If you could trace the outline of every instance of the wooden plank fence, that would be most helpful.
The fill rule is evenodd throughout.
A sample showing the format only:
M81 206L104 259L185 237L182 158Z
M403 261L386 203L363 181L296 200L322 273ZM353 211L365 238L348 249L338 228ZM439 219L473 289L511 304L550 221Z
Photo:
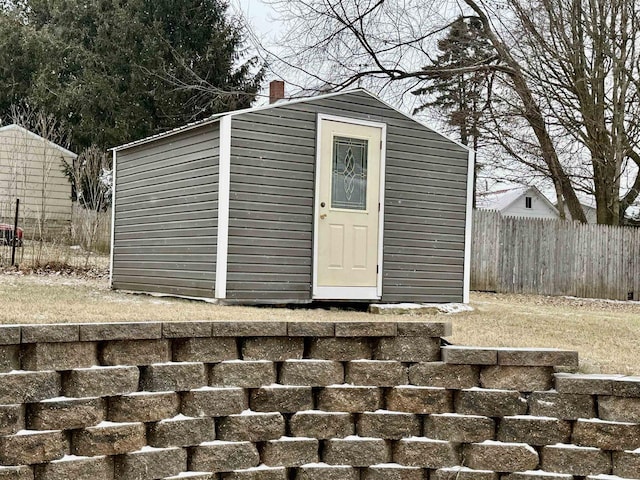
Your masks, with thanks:
M521 293L551 295L565 295L589 298L604 298L622 300L640 300L640 228L628 227L616 227L555 220L503 217L499 212L476 210L474 214L473 229L471 286L473 290L507 293Z

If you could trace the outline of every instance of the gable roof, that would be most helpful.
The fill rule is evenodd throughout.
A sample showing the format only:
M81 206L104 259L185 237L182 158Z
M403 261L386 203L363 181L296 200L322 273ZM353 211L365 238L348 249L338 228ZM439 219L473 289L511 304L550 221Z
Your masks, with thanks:
M11 124L6 126L0 127L0 133L13 130L18 131L22 133L35 140L45 142L54 148L58 149L62 153L73 158L77 158L78 155L52 141L48 140L41 136L17 124Z
M370 96L389 108L395 111L410 120L423 126L433 131L447 140L469 151L472 149L438 131L405 113L381 99L374 94L363 88L357 88L355 89L347 90L308 97L285 100L280 100L275 103L215 114L205 119L187 124L167 131L111 148L110 151L120 151L147 143L179 133L217 122L223 117L229 117L296 104L309 102L327 98L356 93L364 93Z
M541 199L552 211L558 214L557 208L534 186L522 186L487 193L478 196L476 203L477 208L481 209L503 211L505 210L519 199L528 194L536 196Z

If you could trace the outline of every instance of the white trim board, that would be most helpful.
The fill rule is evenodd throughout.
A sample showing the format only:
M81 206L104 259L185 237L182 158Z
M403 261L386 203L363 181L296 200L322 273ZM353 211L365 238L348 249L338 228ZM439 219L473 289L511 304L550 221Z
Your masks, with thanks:
M463 278L463 303L469 303L470 297L471 256L472 226L474 182L475 154L475 150L469 150L468 162L467 185L467 199L465 219L464 263Z
M113 289L113 271L114 255L115 233L115 223L116 201L116 194L117 154L115 150L112 153L112 190L111 213L110 251L109 287Z
M383 258L384 234L384 196L386 169L386 143L387 125L383 123L325 114L316 114L316 147L314 209L313 232L312 292L312 300L376 300L382 298ZM380 207L378 214L378 254L377 258L378 268L376 283L376 287L322 287L317 285L318 263L318 234L320 182L320 164L322 157L320 150L323 121L330 121L346 123L381 129L380 173L379 171L380 183L379 199Z
M230 188L231 128L232 116L225 116L220 119L219 144L219 167L218 200L218 217L217 240L216 263L215 294L216 299L226 299L228 255L229 210Z

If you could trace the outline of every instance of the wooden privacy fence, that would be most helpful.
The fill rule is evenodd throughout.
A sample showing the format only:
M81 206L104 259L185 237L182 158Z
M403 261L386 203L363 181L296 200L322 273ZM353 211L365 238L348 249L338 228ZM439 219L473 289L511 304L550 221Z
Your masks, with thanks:
M474 214L473 230L471 285L472 290L553 295L565 295L589 298L603 298L623 300L640 300L640 229L632 227L619 227L555 220L503 217L499 212L476 210Z

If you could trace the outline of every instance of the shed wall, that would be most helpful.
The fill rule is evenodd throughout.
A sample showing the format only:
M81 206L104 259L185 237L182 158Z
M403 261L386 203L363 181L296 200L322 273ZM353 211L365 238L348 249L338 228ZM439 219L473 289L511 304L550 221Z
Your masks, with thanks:
M315 161L316 113L322 113L386 123L387 129L383 286L383 302L407 301L440 302L463 301L464 244L467 185L468 151L435 132L409 119L363 92L353 93L237 115L232 120L229 249L227 299L303 301L311 299L314 178Z
M43 139L37 139L21 129L7 129L0 133L0 216L13 223L16 197L20 199L20 216L29 225L33 225L34 221L43 221L45 227L52 221L58 224L70 224L72 211L71 185L64 173L64 161L71 162L73 158Z
M219 127L217 123L175 135L117 153L117 171L113 263L113 287L117 288L210 298L214 297L218 207Z

